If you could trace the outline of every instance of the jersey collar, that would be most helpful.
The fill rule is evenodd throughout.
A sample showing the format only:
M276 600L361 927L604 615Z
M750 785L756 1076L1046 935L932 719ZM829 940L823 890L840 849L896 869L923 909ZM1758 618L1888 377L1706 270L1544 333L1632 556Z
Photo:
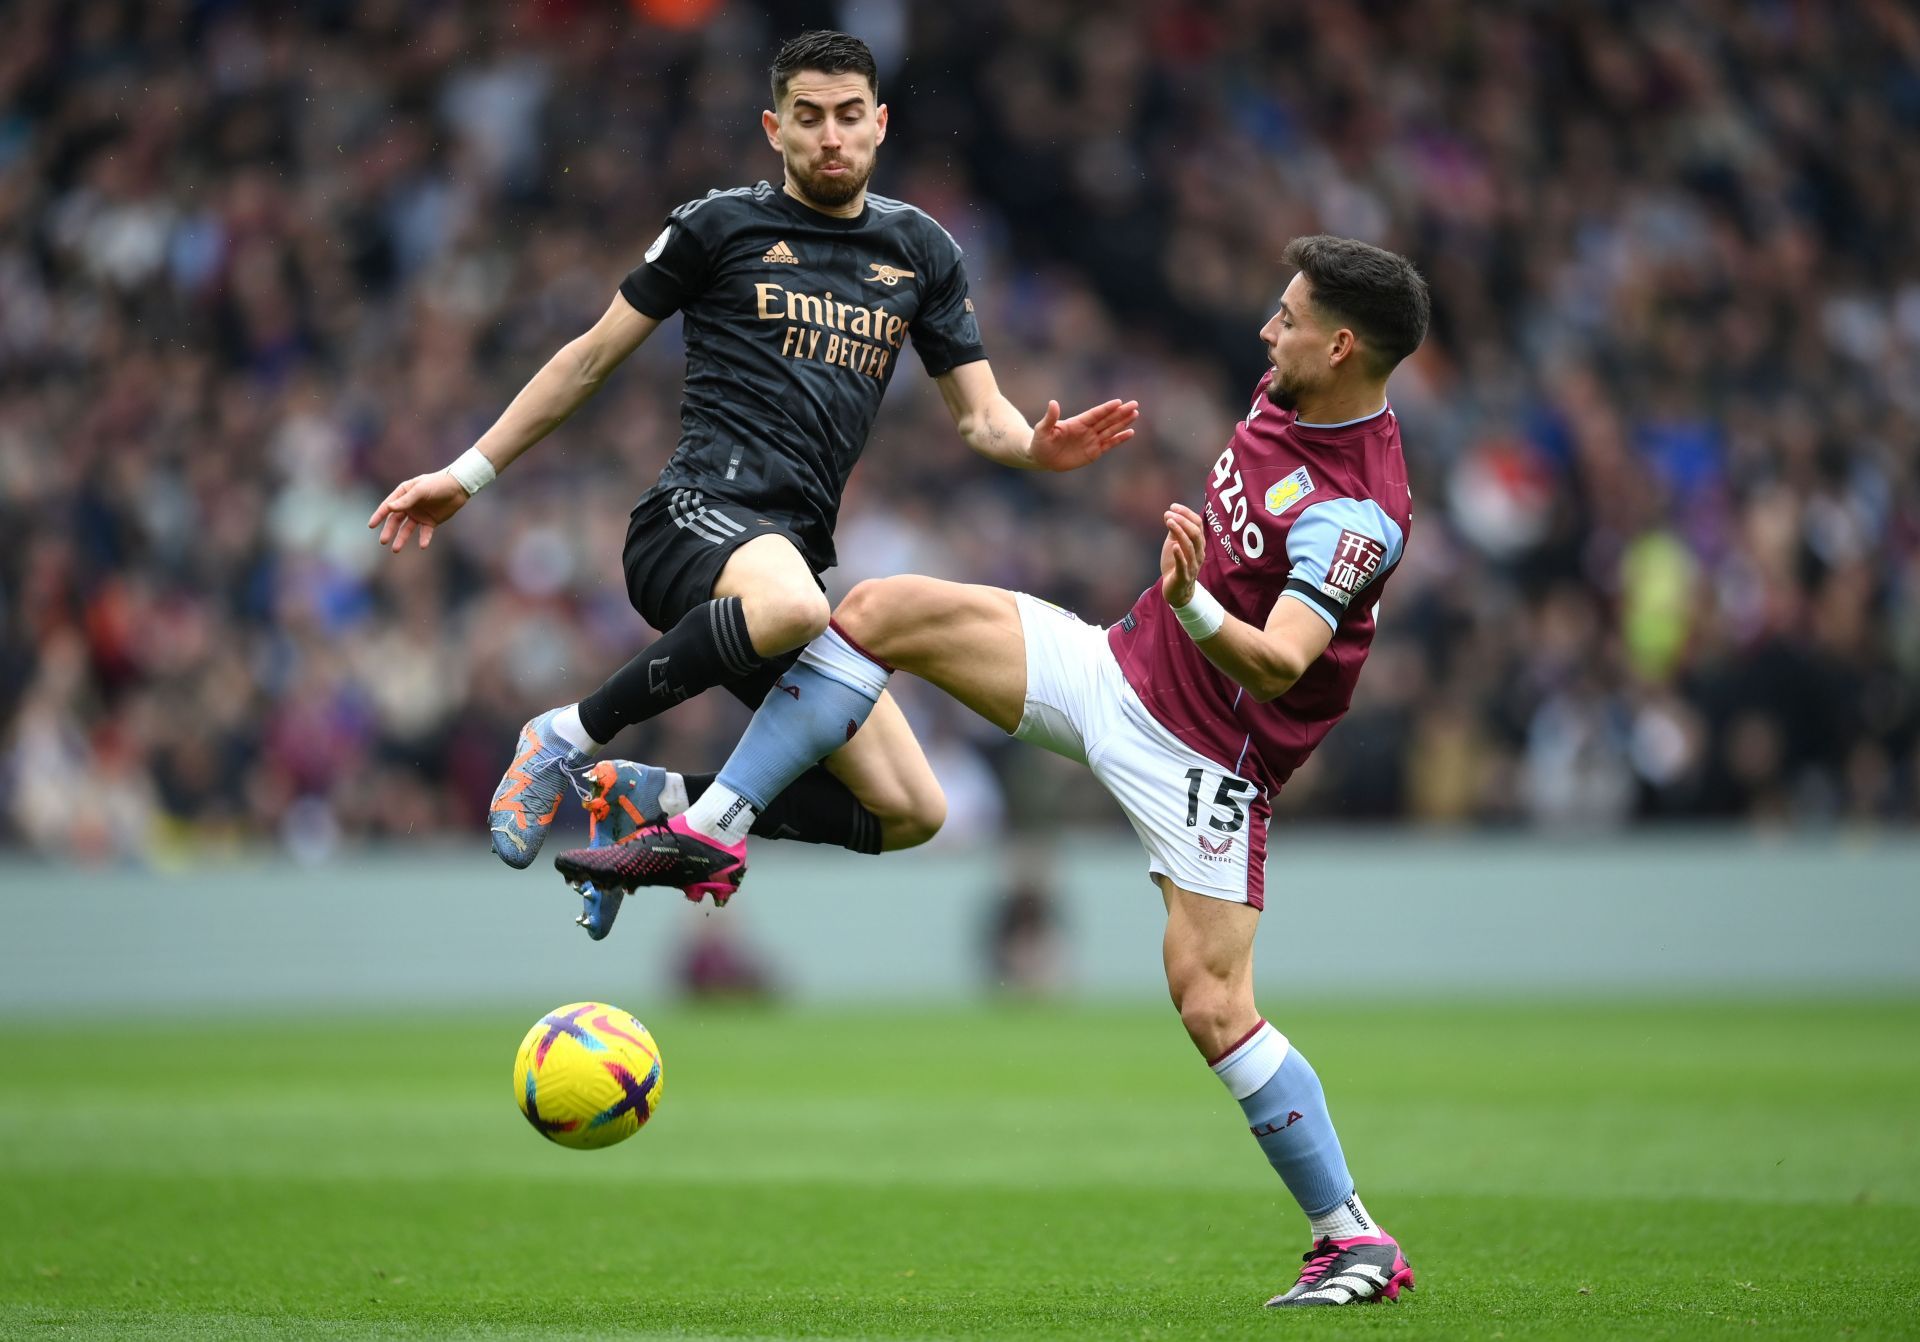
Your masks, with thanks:
M1297 418L1293 421L1296 427L1314 430L1338 430L1348 428L1368 422L1388 413L1390 406L1384 402L1379 410L1350 420L1333 423L1320 423L1308 422Z
M783 183L774 185L775 194L785 209L798 220L811 226L829 230L853 230L863 225L871 213L871 197L864 199L861 212L857 216L843 217L829 215L810 207L794 196L786 192Z

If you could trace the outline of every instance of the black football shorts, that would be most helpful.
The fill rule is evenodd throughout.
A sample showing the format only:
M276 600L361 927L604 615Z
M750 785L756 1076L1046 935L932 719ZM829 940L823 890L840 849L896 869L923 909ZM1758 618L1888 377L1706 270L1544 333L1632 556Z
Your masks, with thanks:
M746 542L771 533L783 536L806 553L787 527L739 505L704 494L696 488L672 487L650 491L632 513L623 553L623 568L631 604L657 630L670 630L693 609L712 599L714 584L730 556ZM727 687L750 707L755 707L776 678L797 660L797 650L770 660L746 680Z

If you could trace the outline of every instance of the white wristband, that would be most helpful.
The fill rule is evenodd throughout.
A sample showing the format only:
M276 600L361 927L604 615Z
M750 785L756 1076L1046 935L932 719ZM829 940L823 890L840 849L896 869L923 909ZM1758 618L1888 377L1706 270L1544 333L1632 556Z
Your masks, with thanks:
M1226 617L1225 607L1203 587L1196 582L1191 599L1184 605L1173 607L1173 612L1189 636L1197 642L1216 635L1224 624Z
M470 496L474 495L496 478L496 470L490 460L476 447L470 447L446 469Z

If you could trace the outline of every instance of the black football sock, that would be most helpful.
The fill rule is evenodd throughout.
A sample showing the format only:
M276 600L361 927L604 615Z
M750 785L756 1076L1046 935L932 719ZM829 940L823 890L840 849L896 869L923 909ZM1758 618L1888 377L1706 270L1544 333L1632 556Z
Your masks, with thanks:
M882 836L880 819L860 803L847 786L823 766L814 766L772 800L754 822L750 832L756 836L843 847L857 853L876 854L881 851ZM716 773L683 774L689 804L697 799L716 781Z
M681 621L613 675L598 690L579 701L581 725L595 741L605 745L625 726L646 720L689 697L717 684L747 676L762 663L750 641L740 598L730 597L710 601L691 610Z

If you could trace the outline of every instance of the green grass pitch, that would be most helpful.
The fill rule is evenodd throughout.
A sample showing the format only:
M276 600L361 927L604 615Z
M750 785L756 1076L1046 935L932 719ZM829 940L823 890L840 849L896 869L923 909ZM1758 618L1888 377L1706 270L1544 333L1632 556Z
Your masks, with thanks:
M1368 1204L1408 1249L1420 1286L1402 1305L1279 1314L1258 1307L1296 1271L1305 1231L1224 1092L1192 1054L1170 1010L1041 1006L947 1011L700 1011L621 1001L654 1028L667 1059L665 1100L653 1124L624 1146L582 1154L547 1145L523 1123L509 1095L517 1039L550 1002L483 1018L405 1011L349 1017L0 1024L0 1337L231 1337L1235 1337L1897 1337L1920 1333L1920 1003L1716 1005L1391 1005L1291 1010L1271 996L1267 1006L1318 1066Z

